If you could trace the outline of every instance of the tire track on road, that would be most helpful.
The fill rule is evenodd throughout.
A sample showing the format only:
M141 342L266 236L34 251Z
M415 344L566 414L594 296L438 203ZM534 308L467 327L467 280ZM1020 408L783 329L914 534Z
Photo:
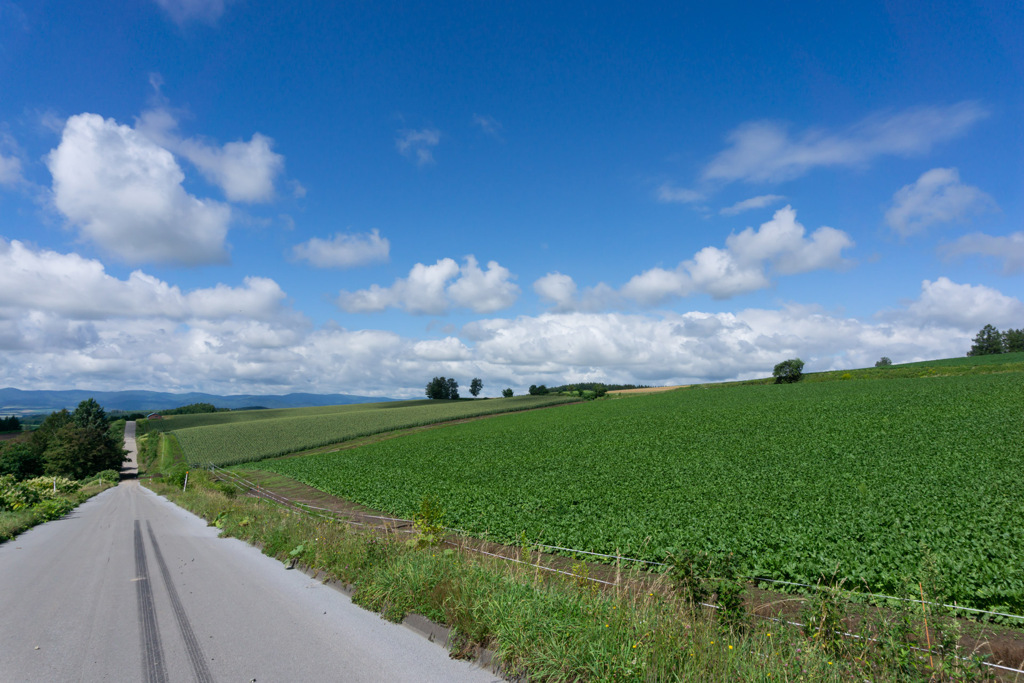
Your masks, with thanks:
M145 683L167 683L167 675L156 617L156 613L151 584L149 578L144 542L141 530L140 522L137 518L134 522L134 547L135 555L137 608L142 642L143 670Z
M186 646L187 653L198 683L213 683L214 680L207 666L204 655L192 628L184 607L172 582L172 578L152 529L150 522L147 520L146 524L155 557L168 592L173 609L178 625Z

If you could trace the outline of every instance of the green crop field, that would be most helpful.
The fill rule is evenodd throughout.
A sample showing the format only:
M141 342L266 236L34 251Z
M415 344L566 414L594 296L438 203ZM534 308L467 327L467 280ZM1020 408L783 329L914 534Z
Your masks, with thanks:
M446 421L486 415L527 410L576 400L569 397L553 396L526 396L488 400L435 401L427 400L266 411L247 411L175 416L161 423L159 429L166 432L168 426L181 445L185 457L189 462L226 465L257 460L333 444L360 437Z
M1024 614L1024 372L1007 372L881 381L845 381L684 390L576 405L426 431L348 451L263 462L258 467L288 475L336 495L408 518L428 496L445 511L447 525L504 542L529 541L669 562L680 552L735 553L745 575L811 583L823 576L846 577L849 586L890 594L915 584L925 565L935 564L951 598L981 608Z

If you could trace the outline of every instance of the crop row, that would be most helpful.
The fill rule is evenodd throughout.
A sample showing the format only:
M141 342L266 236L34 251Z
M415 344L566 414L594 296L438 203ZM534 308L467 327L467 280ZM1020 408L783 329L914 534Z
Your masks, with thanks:
M525 535L530 541L669 562L683 552L735 553L746 575L812 583L822 577L845 577L848 586L885 593L914 586L927 566L935 567L950 599L978 607L1024 614L1024 373L1008 373L879 382L846 382L688 390L572 406L424 432L354 450L262 463L260 467L286 474L328 492L401 516L412 516L426 496L445 510L448 525L499 541L513 542Z
M526 410L571 401L570 397L554 396L523 396L507 399L452 401L422 401L344 406L331 410L324 408L287 411L248 411L252 417L207 425L173 429L188 462L227 465L258 460L337 443L354 438L463 418Z

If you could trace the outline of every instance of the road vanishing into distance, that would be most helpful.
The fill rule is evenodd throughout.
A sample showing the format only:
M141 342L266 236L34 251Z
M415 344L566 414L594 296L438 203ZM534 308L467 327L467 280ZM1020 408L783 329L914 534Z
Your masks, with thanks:
M352 604L346 595L280 563L239 540L218 538L218 529L139 485L136 479L125 479L118 486L95 496L64 518L41 525L0 546L0 682L83 681L208 682L385 681L496 681L497 676L469 663L450 659L445 649L406 627L388 622ZM134 463L134 423L129 423L125 438Z

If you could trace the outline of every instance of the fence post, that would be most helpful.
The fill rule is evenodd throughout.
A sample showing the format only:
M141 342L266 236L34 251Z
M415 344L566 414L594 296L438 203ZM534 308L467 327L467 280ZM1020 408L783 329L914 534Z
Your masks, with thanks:
M185 491L187 487L188 477L188 469L185 476L183 488L183 492Z

